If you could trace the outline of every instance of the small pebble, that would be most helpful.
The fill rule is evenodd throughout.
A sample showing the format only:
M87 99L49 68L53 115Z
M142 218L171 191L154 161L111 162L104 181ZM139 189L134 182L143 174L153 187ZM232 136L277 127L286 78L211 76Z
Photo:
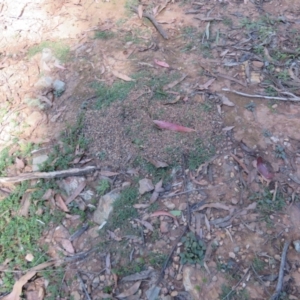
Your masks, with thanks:
M212 281L216 282L218 280L217 277L218 276L213 276L212 279Z
M239 201L237 200L239 199L233 198L232 197L231 202L233 205L239 204L238 203Z
M273 257L277 260L280 261L281 259L280 255L277 254Z
M236 256L234 252L229 252L229 257L234 259Z
M238 253L240 251L240 247L236 246L238 247L235 247L233 251L235 252L233 253Z
M178 292L176 291L172 291L171 294L172 297L176 297L178 294Z

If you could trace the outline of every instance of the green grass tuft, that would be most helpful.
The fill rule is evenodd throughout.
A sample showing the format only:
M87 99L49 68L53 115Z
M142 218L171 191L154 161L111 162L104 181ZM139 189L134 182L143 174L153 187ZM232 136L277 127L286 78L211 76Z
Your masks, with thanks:
M50 48L55 56L57 58L62 62L63 62L67 61L69 54L70 50L69 46L68 46L61 41L56 42L52 41L44 41L37 45L32 47L28 50L27 54L29 58L33 57L35 55L40 52L45 48Z

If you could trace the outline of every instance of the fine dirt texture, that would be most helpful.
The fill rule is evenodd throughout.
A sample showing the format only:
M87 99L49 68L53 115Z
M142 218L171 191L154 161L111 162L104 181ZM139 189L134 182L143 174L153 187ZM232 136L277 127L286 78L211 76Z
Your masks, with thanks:
M300 166L300 20L300 2L295 0L167 1L132 1L126 0L94 1L4 1L0 6L2 30L0 44L0 150L8 149L13 160L2 176L17 176L21 173L35 171L39 163L50 157L44 171L52 171L92 165L98 170L88 175L57 180L42 198L44 206L63 213L61 222L48 224L36 246L44 251L42 255L55 260L55 267L48 268L50 275L38 273L22 286L26 299L203 299L207 300L228 299L300 299ZM6 280L10 261L4 255L0 265L1 295L11 293ZM30 204L23 196L19 216L39 218L47 209L28 213ZM29 143L35 147L29 158L24 159L18 150ZM15 261L13 283L27 271ZM141 16L149 13L168 36L163 37L148 18ZM2 185L1 199L13 191L14 187ZM66 84L62 92L52 85L55 78ZM82 140L73 141L72 127ZM38 265L40 259L34 258L32 267ZM157 120L164 122L164 128L157 126ZM29 186L25 193L30 193L36 189ZM281 265L281 259L286 253L288 258ZM60 160L67 153L72 159ZM64 275L55 278L57 269ZM285 254L283 250L287 241L289 245Z

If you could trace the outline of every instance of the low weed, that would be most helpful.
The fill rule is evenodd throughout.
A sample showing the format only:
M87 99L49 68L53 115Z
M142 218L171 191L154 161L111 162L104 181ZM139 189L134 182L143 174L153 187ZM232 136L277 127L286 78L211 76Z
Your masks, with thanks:
M159 180L161 180L162 179L164 184L171 180L170 173L170 167L162 168L157 168L152 164L145 159L140 156L139 156L134 160L133 165L135 167L141 167L144 172L152 177L152 180L155 185Z
M0 286L0 293L12 289L15 277L8 270L25 270L45 261L49 258L45 254L45 249L38 245L38 242L42 232L47 226L51 222L56 224L61 221L64 215L62 212L55 212L51 213L49 208L43 201L39 201L46 190L50 185L54 188L53 184L46 184L42 180L36 185L31 187L27 182L23 182L17 186L11 194L0 202L0 209L1 213L0 224L0 229L1 233L0 240L0 265L8 260L10 261L7 266L8 272L4 272L2 279L4 284ZM21 201L22 197L29 197L30 201L30 205L27 217L20 215ZM28 253L32 254L34 258L32 262L26 262L25 257ZM36 211L41 207L43 215L37 216Z
M69 125L66 130L62 133L61 138L61 143L54 146L52 151L49 155L49 157L45 163L40 167L41 171L53 171L59 169L68 169L70 165L77 155L75 153L77 149L84 153L88 145L88 141L85 138L82 132L83 127L84 123L84 115L81 113L78 117L75 125Z
M194 148L189 152L188 159L188 166L190 170L195 170L202 164L208 160L215 154L215 150L213 146L212 145L208 146L205 146L202 140L198 139L195 142Z
M101 109L108 106L114 102L118 100L119 101L124 101L136 83L132 82L124 82L120 80L115 82L114 82L112 86L110 86L110 87L103 83L96 83L92 84L92 86L95 90L97 97L98 97L95 106L96 109Z
M280 145L276 145L275 148L275 155L276 157L284 160L285 158L286 160L286 153L284 147Z
M205 255L206 249L205 242L204 244L203 240L197 239L197 238L193 232L188 232L185 237L182 238L182 242L184 246L184 250L180 254L181 260L181 264L187 264L185 263L194 264L198 264L203 265L203 260Z
M32 47L28 50L27 54L29 58L33 57L36 54L40 52L45 48L50 48L53 52L54 56L60 60L62 62L63 62L67 61L69 54L70 50L69 46L68 46L61 41L44 41L37 45Z
M94 35L95 40L96 39L107 40L114 38L115 35L114 32L110 31L96 31Z
M136 218L138 215L137 210L132 206L138 202L138 192L136 188L132 187L127 187L127 188L123 190L118 198L113 204L113 211L108 222L107 226L114 229L119 228L124 228L126 221L133 218Z
M6 175L6 171L7 167L11 166L14 162L14 158L9 152L9 147L5 148L0 152L0 176L4 176Z
M252 262L254 268L257 272L261 272L264 268L265 266L265 262L257 257L256 256L253 260L253 264Z
M227 285L223 284L221 288L221 294L219 295L219 299L222 300L248 300L250 299L249 294L246 289L244 289L237 291L232 289L232 287Z
M109 190L110 186L109 180L103 179L101 180L100 180L96 188L96 191L98 195L102 196Z
M259 193L255 193L251 195L249 199L257 202L257 209L259 212L262 218L267 224L267 225L271 226L272 222L270 218L271 215L277 212L278 212L282 211L286 204L283 197L281 193L279 191L276 195L276 197L273 202L273 194L271 194L269 190L265 189L263 192Z

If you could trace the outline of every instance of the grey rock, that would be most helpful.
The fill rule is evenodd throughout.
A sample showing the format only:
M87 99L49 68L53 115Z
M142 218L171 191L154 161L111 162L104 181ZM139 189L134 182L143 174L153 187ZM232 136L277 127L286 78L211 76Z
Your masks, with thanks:
M300 240L295 240L294 242L293 240L293 244L295 248L295 249L299 254L300 252Z
M120 195L120 189L115 189L100 198L98 206L96 210L93 215L93 221L98 224L101 224L109 218L109 216L113 210L113 206L112 206L114 202Z
M48 155L44 154L37 156L33 158L32 163L32 170L34 171L38 171L40 170L40 166L46 161L47 161L48 157Z
M238 253L240 251L240 247L236 246L238 247L235 247L233 251L236 253Z
M71 176L66 178L65 178L62 180L58 180L57 182L60 188L64 190L68 196L71 196L80 184L86 180L85 177L75 176Z
M66 89L66 85L63 81L56 79L53 83L53 88L57 94L61 95L65 90Z
M49 89L51 88L53 83L53 79L52 78L47 76L44 76L42 77L36 82L34 86L38 89L42 89L41 90L45 89Z

